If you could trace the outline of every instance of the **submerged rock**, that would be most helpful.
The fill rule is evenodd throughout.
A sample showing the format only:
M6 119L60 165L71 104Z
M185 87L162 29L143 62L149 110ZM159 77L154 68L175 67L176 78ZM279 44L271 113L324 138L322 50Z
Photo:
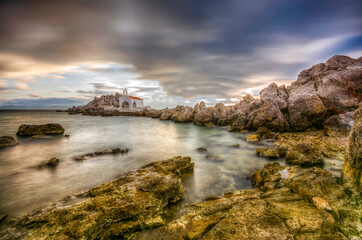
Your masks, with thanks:
M20 136L42 135L47 134L60 134L64 133L64 129L60 124L54 123L47 123L49 124L37 125L30 125L24 124L20 126L17 132L17 135Z
M178 201L184 196L184 189L181 181L186 174L193 170L194 165L191 161L191 157L177 157L163 161L151 163L134 172L132 172L119 179L100 185L89 190L85 194L87 197L84 201L69 207L62 208L48 209L43 212L32 214L17 220L10 225L6 234L0 234L1 239L12 239L16 236L22 239L129 239L133 237L136 232L145 230L161 226L165 224L165 218L164 213L169 205Z
M103 155L116 154L124 154L129 152L129 149L124 149L117 148L110 150L106 150L98 152L91 153L76 157L74 157L74 160L80 161L88 159L94 157Z
M207 152L207 149L203 147L200 147L196 149L197 151L202 152Z
M208 155L207 154L206 159L214 162L223 162L224 160L217 156L213 155Z
M54 157L49 160L44 162L38 166L38 168L51 167L51 168L56 167L59 163L59 159L55 157Z
M1 137L0 138L0 148L14 146L18 144L14 138L10 136L3 136Z

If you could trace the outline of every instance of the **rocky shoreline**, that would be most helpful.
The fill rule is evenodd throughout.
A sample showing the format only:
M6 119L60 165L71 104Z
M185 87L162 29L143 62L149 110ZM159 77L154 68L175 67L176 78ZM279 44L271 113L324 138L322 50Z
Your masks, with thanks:
M197 104L193 107L179 106L170 109L166 108L161 110L147 109L137 112L122 112L114 110L108 110L103 106L114 105L117 98L112 95L103 96L94 100L83 106L68 108L68 114L79 114L95 116L142 116L156 118L163 120L171 120L175 122L192 122L200 126L228 126L229 131L240 131L244 130L255 131L264 126L274 132L296 132L314 129L341 130L350 131L353 112L362 100L362 58L355 59L345 56L336 55L324 63L317 64L308 69L301 71L296 82L292 82L291 86L271 84L260 92L260 99L256 99L248 94L237 104L230 106L225 106L222 102L208 108L204 102Z
M362 124L362 58L354 59L344 56L334 56L325 63L318 64L300 73L297 80L289 87L272 84L260 92L260 100L247 95L238 103L232 106L226 106L220 103L208 108L203 101L193 107L178 106L172 109L152 110L129 113L105 110L96 99L84 106L70 108L67 113L97 116L143 116L178 122L191 122L200 126L227 126L228 131L255 132L246 139L261 146L255 151L261 156L271 159L286 158L287 166L281 166L279 162L270 162L250 176L255 189L241 190L226 193L222 196L209 196L204 201L184 206L170 218L170 212L184 196L185 192L182 182L192 172L194 165L189 157L178 157L149 164L116 180L92 188L85 192L71 196L42 210L17 219L2 219L0 227L0 239L7 239L274 239L362 239L362 212ZM341 177L337 178L322 168L325 158L335 158L345 162ZM116 98L104 96L102 101L115 103ZM259 141L268 141L272 143L264 147ZM113 151L105 151L101 154L113 154ZM207 151L204 147L197 151ZM85 155L89 158L95 154Z
M114 110L106 110L103 105L114 105L117 97L112 95L96 98L84 106L68 108L68 114L80 114L94 116L139 116L155 118L162 120L169 120L179 123L192 122L196 125L209 127L218 126L226 126L229 131L235 131L246 132L255 131L257 132L248 138L254 137L253 142L259 142L262 138L274 143L274 147L270 149L265 149L258 152L259 155L273 159L287 157L288 163L304 166L324 165L324 158L332 158L343 160L349 132L352 126L354 112L362 102L362 57L355 59L345 56L336 55L324 63L317 64L308 69L301 71L296 82L292 82L291 86L271 84L260 92L260 99L255 98L248 94L238 103L229 107L221 103L208 107L204 102L198 103L194 107L180 106L171 109L167 108L162 110L148 109L137 112L122 112ZM280 148L285 154L277 153Z
M15 220L2 220L0 235L2 239L166 239L312 239L360 239L362 235L362 226L360 216L362 215L361 176L362 169L361 165L362 155L361 141L362 137L361 124L362 106L356 112L353 127L350 134L342 178L337 178L320 167L304 168L297 166L281 166L279 162L272 162L265 165L263 169L257 170L250 176L255 189L241 190L226 193L222 196L209 196L204 201L185 206L173 216L169 216L171 209L183 198L185 191L181 181L192 173L194 165L189 157L178 157L149 164L116 180L92 188L85 192L65 198L62 202ZM76 200L76 204L65 204Z

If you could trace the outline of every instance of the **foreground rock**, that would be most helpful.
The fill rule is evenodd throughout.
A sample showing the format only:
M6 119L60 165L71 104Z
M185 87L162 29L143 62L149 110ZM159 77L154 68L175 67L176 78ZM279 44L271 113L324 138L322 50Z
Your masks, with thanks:
M129 152L129 149L124 149L117 148L110 150L106 150L98 152L91 153L76 157L74 157L74 161L75 160L79 161L88 159L93 157L105 155L114 154L124 154Z
M6 147L14 146L18 144L14 138L10 136L4 136L0 137L0 149Z
M12 227L7 228L0 233L0 239L12 239L16 236L21 239L130 239L137 232L161 226L165 224L165 218L164 214L166 209L169 205L178 201L184 196L184 190L181 181L187 173L193 170L194 165L191 161L191 157L177 157L163 161L151 163L136 171L130 173L119 179L101 185L87 191L82 195L87 197L84 201L70 207L51 209L41 213L36 213L7 224Z
M324 158L320 151L316 149L311 147L309 144L305 143L300 143L302 144L298 144L293 148L288 151L286 155L286 161L288 164L295 165L299 165L304 167L319 166L323 166L324 162Z
M47 123L49 124L39 125L30 125L24 124L20 126L17 132L17 135L20 136L30 136L35 135L54 134L60 134L64 133L64 129L60 124L54 123Z
M179 217L166 225L143 233L138 233L135 239L257 239L349 239L346 237L358 236L358 225L360 209L344 205L343 201L349 198L331 174L319 168L305 169L298 167L285 167L276 162L265 165L264 170L257 170L253 175L253 179L256 189L231 192L219 197L211 197L206 201L190 205L183 209ZM328 205L322 205L327 201Z
M354 188L356 188L359 193L361 193L362 187L362 106L356 110L354 118L354 124L349 137L349 142L345 159L344 167L342 173L342 177L347 186Z

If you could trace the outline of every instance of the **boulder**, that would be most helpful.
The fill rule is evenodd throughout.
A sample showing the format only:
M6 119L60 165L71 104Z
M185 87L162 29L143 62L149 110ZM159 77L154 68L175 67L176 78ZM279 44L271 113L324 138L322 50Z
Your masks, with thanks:
M260 147L262 148L257 148L256 151L257 155L270 159L276 159L285 157L286 153L286 149L285 149L278 147Z
M194 108L195 115L193 120L195 125L202 126L212 126L213 124L213 108L211 107L206 107L204 102L201 102L200 105L199 110Z
M352 128L353 122L353 118L354 112L348 112L344 114L334 115L330 117L325 121L323 123L323 127L328 130L333 131L343 131L348 132Z
M233 117L231 109L226 107L223 103L217 103L214 108L212 114L213 118L212 122L216 125L220 126L224 126L228 125L231 121Z
M161 114L162 114L161 110L158 110L152 109L148 111L147 112L147 116L153 118L160 118Z
M47 134L60 134L64 133L64 129L60 124L54 123L47 123L49 124L37 125L30 125L24 124L20 126L17 132L17 135L20 136L42 135Z
M172 114L171 119L172 121L180 123L185 122L192 122L193 120L193 110L191 107L187 107L178 105L176 108L175 112Z
M285 111L286 110L288 106L287 104L287 100L289 96L286 90L285 85L283 85L279 87L275 83L271 83L271 84L260 92L260 98L263 102L268 100L273 101L276 105L281 111Z
M232 123L228 126L228 130L231 131L253 130L253 124L252 120L255 116L256 114L255 113L263 104L261 100L254 99L250 94L246 94L243 98L235 107L236 107L234 114ZM252 117L249 116L254 116Z
M274 139L276 137L276 133L272 131L268 128L264 127L260 127L256 132L261 138L272 139Z
M256 130L261 127L265 127L271 130L272 131L278 132L282 132L286 129L285 124L286 126L286 122L283 115L280 110L274 102L270 100L265 100L263 105L258 109L255 111L251 113L249 113L248 119L248 123L247 128L251 130Z
M362 105L355 112L354 117L353 126L350 132L348 146L346 156L345 154L344 167L342 173L342 178L344 182L347 186L361 190L362 186Z
M345 56L341 56L337 55L328 60L326 63L321 63L303 71L298 75L298 80L292 83L288 100L288 112L290 119L291 128L298 131L302 131L312 127L320 127L324 121L332 115L344 113L356 109L359 103L362 99L362 58L355 59Z
M18 144L14 138L10 136L3 136L1 137L0 138L0 148L14 146Z
M299 143L301 144L297 144L294 148L290 149L289 150L286 155L286 161L288 164L295 165L299 165L305 167L316 166L320 166L324 164L324 158L320 151L317 150L307 143Z
M246 141L249 142L259 142L260 140L260 136L256 134L252 134L254 135L249 135L246 137Z
M171 120L172 115L174 114L176 110L175 108L171 109L165 108L167 109L163 109L161 112L160 120Z

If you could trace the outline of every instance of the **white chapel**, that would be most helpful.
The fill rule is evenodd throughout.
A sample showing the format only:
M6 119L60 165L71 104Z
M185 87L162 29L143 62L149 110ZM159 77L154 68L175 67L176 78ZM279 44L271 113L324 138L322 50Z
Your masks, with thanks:
M142 110L144 106L143 99L136 97L128 95L128 93L127 89L125 89L122 96L120 96L119 101L119 105L120 109L124 111L131 110Z

